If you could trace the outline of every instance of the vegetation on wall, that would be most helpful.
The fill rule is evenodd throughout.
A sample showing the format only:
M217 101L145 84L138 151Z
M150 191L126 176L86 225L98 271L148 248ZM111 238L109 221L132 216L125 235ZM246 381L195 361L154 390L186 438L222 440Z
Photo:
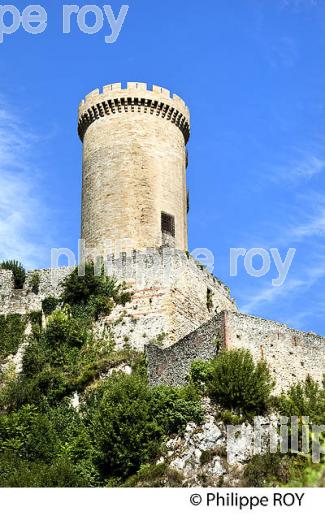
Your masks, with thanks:
M42 310L45 315L45 316L49 316L58 306L60 302L60 300L52 296L49 296L42 301Z
M325 387L309 378L276 397L271 396L274 382L265 363L254 361L250 352L245 350L223 351L213 360L193 362L188 385L180 388L161 386L153 388L148 385L145 356L129 349L117 350L108 329L100 337L94 333L94 323L102 315L109 314L117 304L125 304L132 297L125 286L106 276L102 270L94 277L93 265L87 265L84 279L79 277L76 269L63 283L61 299L47 298L42 305L46 320L41 312L32 312L26 318L16 315L0 316L0 364L7 362L0 369L0 487L169 486L182 486L182 476L165 463L156 463L162 452L163 442L172 435L182 433L189 422L200 424L203 418L202 396L209 397L216 413L229 425L251 420L253 416L270 412L286 416L307 416L313 424L325 424ZM245 467L240 485L253 486L320 486L325 484L324 463L312 464L310 454L275 454L255 455ZM13 363L8 363L8 356L16 353L24 337L27 319L33 327L22 359L22 371L17 377ZM211 462L217 452L212 449L201 454L201 465ZM164 338L157 337L156 342L160 345ZM303 433L299 428L299 443Z
M26 272L24 268L21 263L16 260L9 260L5 261L0 262L0 269L8 270L12 271L14 279L14 285L15 289L22 289L24 285L26 277Z
M119 284L115 278L106 276L104 270L104 266L99 267L95 274L93 262L85 265L84 273L81 277L77 268L73 271L71 275L66 278L62 285L63 288L62 299L63 304L71 306L75 313L85 312L94 319L98 319L102 315L109 315L116 304L124 305L131 300L131 294L127 289L125 284Z
M62 300L46 307L48 315L46 328L42 329L38 314L31 316L33 327L23 358L23 371L18 377L13 377L9 369L0 372L0 486L49 486L101 486L122 485L133 475L158 456L163 439L167 436L181 431L190 420L201 421L202 415L199 395L193 386L177 389L162 387L153 389L148 386L144 356L131 350L117 351L109 334L97 338L93 331L94 320L102 313L112 309L114 305L128 301L130 297L125 288L102 274L99 280L94 280L88 268L87 283L79 281L75 272L65 281ZM131 375L115 370L125 363L132 369ZM79 409L72 407L72 399L77 391L80 399Z
M37 295L39 293L40 279L40 274L37 272L33 272L30 279L29 284L31 289L33 293Z
M19 315L7 315L9 316L0 315L0 365L9 355L15 355L23 339L25 329L26 325L26 320L23 316Z

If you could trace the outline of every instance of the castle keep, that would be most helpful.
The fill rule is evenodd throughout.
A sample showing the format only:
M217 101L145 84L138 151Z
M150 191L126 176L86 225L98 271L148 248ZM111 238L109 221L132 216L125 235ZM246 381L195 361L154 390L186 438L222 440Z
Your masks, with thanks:
M177 95L171 96L168 90L155 86L150 91L145 83L128 83L124 90L119 83L104 87L101 94L98 89L89 94L79 107L79 135L83 143L82 236L86 243L87 249L93 248L99 252L104 251L110 243L119 243L123 250L142 250L168 245L183 251L188 250L187 223L187 201L186 178L187 156L186 150L190 129L190 118L188 109L183 101Z
M148 360L148 371L151 384L165 383L179 385L185 382L192 360L213 358L221 348L245 348L251 350L255 359L265 359L278 381L278 391L309 375L320 381L325 370L325 338L292 330L281 324L239 313L227 287L188 254L187 220L188 198L186 183L187 154L186 147L190 133L190 113L182 99L163 88L155 86L151 89L144 83L128 83L125 89L119 82L91 92L79 105L78 132L83 145L82 192L82 217L81 236L85 243L88 256L105 258L107 273L128 284L133 293L132 301L124 307L117 306L111 315L97 322L98 333L109 330L118 347L129 346L138 350L145 350ZM23 290L15 290L12 272L0 270L0 315L23 314L41 310L43 298L60 295L60 283L71 271L71 268L38 271L40 282L38 294L30 289L33 272L29 272Z

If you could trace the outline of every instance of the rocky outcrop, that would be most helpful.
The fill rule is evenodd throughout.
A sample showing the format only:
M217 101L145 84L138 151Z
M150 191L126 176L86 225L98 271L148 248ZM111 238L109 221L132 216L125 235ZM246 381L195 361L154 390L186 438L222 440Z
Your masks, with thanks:
M170 469L177 470L182 476L182 485L190 487L199 486L216 486L237 487L243 485L243 473L245 466L254 455L264 453L268 450L270 443L270 431L277 432L277 417L256 417L253 425L245 422L236 426L227 426L225 422L219 419L220 411L211 405L209 399L204 399L205 413L203 424L189 423L186 427L185 432L168 440L165 446L165 455L157 462L167 464Z

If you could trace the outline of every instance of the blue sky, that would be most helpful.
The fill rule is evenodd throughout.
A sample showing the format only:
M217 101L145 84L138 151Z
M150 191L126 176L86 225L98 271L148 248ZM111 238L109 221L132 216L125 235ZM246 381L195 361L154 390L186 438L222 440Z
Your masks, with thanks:
M26 34L22 29L0 44L0 258L19 258L29 267L47 267L50 262L50 247L67 247L76 250L80 224L81 148L76 132L78 103L90 90L112 82L141 81L165 86L185 99L191 110L192 130L189 152L188 182L191 196L190 228L190 249L205 247L212 250L216 259L215 274L229 284L241 310L285 322L292 326L325 334L325 264L324 260L325 210L325 2L320 0L209 0L203 2L172 0L162 2L129 1L129 11L117 42L110 45L103 42L109 26L96 35L84 35L73 25L71 35L62 35L62 5L69 2L42 2L48 13L47 31L38 36ZM285 283L280 287L273 287L271 281L277 273L273 267L267 277L253 278L246 273L240 261L238 277L229 277L229 249L240 248L278 248L283 258L290 247L297 251ZM109 2L117 14L121 2ZM12 2L22 10L29 2ZM80 7L90 2L78 1Z

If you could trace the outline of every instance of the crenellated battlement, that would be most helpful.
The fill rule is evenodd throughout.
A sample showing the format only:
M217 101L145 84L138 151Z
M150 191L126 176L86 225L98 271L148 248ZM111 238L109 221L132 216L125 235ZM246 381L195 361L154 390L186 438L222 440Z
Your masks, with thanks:
M88 94L79 106L79 110L78 133L82 141L87 130L92 123L101 118L114 115L121 113L134 112L151 114L170 121L180 129L184 136L186 144L190 135L190 115L189 110L185 103L180 97L175 94L171 94L169 90L159 86L153 85L151 90L146 83L132 82L128 82L126 88L123 88L121 83L116 83L104 86L102 89L96 89Z

